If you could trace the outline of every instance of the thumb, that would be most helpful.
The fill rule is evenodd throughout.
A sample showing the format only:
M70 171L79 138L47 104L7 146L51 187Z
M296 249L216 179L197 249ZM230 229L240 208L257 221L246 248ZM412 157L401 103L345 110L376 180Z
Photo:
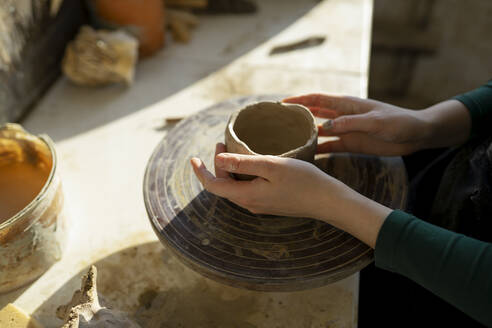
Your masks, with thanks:
M221 153L216 156L215 161L215 165L221 169L233 173L246 174L250 175L259 176L267 179L271 176L273 163L271 156L253 155L245 155L230 153Z
M345 115L325 122L321 127L321 135L336 135L354 132L365 132L367 133L374 132L376 128L375 120L369 115L365 113L366 114L349 115Z

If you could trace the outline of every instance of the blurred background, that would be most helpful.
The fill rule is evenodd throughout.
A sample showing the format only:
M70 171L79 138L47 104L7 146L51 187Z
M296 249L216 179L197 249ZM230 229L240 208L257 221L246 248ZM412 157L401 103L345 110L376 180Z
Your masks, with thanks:
M372 50L370 64L369 97L412 108L421 108L474 88L484 83L492 77L492 43L487 31L492 31L492 1L486 0L461 1L457 0L374 0Z
M374 0L372 47L370 64L369 97L412 108L421 108L478 86L490 78L492 74L492 43L487 33L492 29L492 0L461 1L457 0ZM108 24L108 19L104 15L104 7L110 1L14 0L0 0L0 122L21 120L60 75L60 65L67 43L74 38L81 25L91 22L93 26ZM257 9L254 2L243 0L169 0L165 6L194 14L241 13L254 15ZM190 35L185 23L170 24L169 15L165 15L166 24L172 32L174 39L183 42L190 42ZM281 12L282 2L277 4Z

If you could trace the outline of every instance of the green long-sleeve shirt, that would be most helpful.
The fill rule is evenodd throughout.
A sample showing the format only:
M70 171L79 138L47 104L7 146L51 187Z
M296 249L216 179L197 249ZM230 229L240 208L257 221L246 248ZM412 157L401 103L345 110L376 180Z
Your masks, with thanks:
M485 325L492 327L492 244L484 242L438 227L399 210L394 210L386 219L378 235L375 250L375 263L378 267L399 273L411 279L434 293ZM487 84L477 89L454 98L462 102L469 110L472 120L471 138L491 135L492 127L492 79Z

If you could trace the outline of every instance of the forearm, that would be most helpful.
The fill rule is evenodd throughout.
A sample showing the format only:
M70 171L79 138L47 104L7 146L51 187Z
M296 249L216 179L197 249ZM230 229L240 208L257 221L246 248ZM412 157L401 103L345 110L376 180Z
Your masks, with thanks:
M492 244L483 242L446 230L423 221L401 211L393 211L385 221L380 230L375 249L376 266L399 273L414 281L481 322L487 325L492 325L492 315L490 311L492 307Z
M319 199L332 206L322 206L325 214L319 218L351 234L375 249L376 265L382 268L399 273L414 281L481 322L488 325L492 324L492 316L489 310L492 305L492 276L490 272L492 265L492 245L446 230L417 219L401 211L393 211L357 193L341 183L337 188L336 198L326 196Z
M425 123L426 129L422 132L424 136L420 149L447 147L457 146L466 142L470 135L471 129L471 116L468 109L460 102L456 100L448 100L430 107L417 113L418 117Z
M491 136L491 132L490 127L492 123L492 79L484 85L476 89L454 97L454 99L462 103L467 109L471 117L471 138Z
M488 83L472 91L457 96L452 100L448 100L437 104L424 110L417 111L416 114L424 124L421 132L424 136L420 145L420 149L457 146L464 143L471 137L479 137L490 136L490 126L492 123L492 79Z

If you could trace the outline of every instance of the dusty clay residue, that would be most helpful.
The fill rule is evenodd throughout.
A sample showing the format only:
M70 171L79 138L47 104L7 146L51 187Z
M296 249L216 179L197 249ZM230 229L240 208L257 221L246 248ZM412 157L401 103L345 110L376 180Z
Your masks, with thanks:
M99 270L98 288L105 300L115 308L127 312L143 327L153 328L172 327L226 328L230 327L249 328L283 328L298 327L321 328L354 327L350 320L353 316L352 294L336 284L301 292L277 293L255 292L226 286L207 279L186 267L158 242L153 242L130 248L110 256L96 263Z
M272 260L276 260L284 258L288 258L290 255L288 249L288 247L284 245L277 244L272 246L271 250L263 250L255 248L252 248L251 251L256 254L264 257L267 259Z
M64 202L64 196L62 191L60 187L56 193L54 197L54 198L49 206L41 216L39 219L39 223L45 228L51 226L57 222L58 216L62 209Z

